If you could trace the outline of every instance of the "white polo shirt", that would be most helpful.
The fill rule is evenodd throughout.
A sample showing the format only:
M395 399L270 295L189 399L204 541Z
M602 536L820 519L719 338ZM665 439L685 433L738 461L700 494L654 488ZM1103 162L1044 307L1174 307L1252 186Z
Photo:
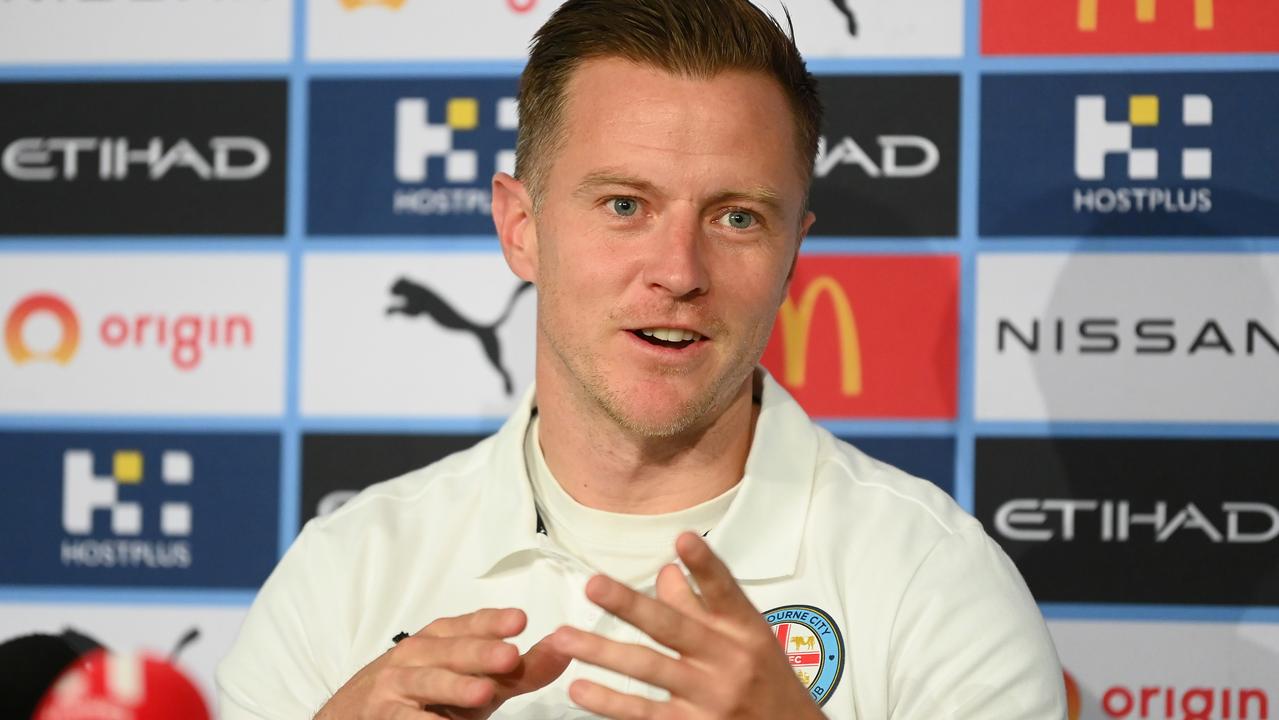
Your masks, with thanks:
M937 487L872 459L811 422L794 400L766 374L754 438L737 496L707 539L766 618L826 716L838 720L1059 720L1066 717L1062 673L1046 628L1015 567L978 524ZM333 514L310 521L262 588L217 676L223 718L309 719L354 673L389 648L396 633L416 631L438 617L459 615L484 607L522 607L529 625L513 642L523 651L564 623L628 642L652 642L585 600L584 585L593 572L541 534L522 448L534 400L531 389L523 404L496 435L469 449L408 475L370 487ZM498 719L553 720L595 717L571 704L566 688L582 676L628 692L662 696L647 685L574 661L558 680L538 692L512 699L492 716Z

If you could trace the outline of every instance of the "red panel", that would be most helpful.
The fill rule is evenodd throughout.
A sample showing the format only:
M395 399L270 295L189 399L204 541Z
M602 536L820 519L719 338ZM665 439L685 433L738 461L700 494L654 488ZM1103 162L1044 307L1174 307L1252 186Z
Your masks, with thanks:
M1271 0L984 0L982 12L984 54L1089 54L1265 52L1279 51L1279 3Z
M789 294L761 361L813 417L824 418L882 418L953 419L956 413L958 305L958 258L951 256L822 255L801 257Z

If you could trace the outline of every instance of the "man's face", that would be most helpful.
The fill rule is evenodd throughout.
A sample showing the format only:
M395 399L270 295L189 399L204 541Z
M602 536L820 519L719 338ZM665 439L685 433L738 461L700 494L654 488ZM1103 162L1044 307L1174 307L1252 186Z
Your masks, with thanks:
M781 89L763 74L727 72L708 80L682 78L612 57L583 62L568 84L562 147L549 157L536 224L539 301L539 373L554 373L560 386L603 411L624 429L646 436L665 437L704 427L749 389L749 377L764 348L785 289L799 243L813 217L803 211L804 180L796 158L794 123Z

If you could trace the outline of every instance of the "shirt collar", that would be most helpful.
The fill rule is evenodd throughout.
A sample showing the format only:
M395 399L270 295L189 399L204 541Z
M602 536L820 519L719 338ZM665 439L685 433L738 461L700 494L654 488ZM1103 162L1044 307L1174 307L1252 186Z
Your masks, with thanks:
M814 485L818 436L810 419L794 399L761 367L762 383L760 396L761 406L738 495L721 523L707 534L707 541L739 580L763 580L788 576L795 572Z
M469 536L460 548L477 578L488 574L505 559L524 552L537 551L542 547L538 530L540 523L536 510L524 456L524 439L534 409L535 387L530 387L515 410L492 439L487 452L477 461L483 465L477 470L475 479L483 484L480 490L480 518L470 524Z
M761 580L787 576L795 571L813 487L816 462L817 438L810 420L793 398L761 368L760 409L739 492L722 521L706 538L739 580ZM470 533L460 549L477 577L490 573L507 558L544 547L538 532L539 521L523 452L524 438L535 406L535 388L530 388L512 415L493 438L486 454L478 460L485 466L476 479L482 483L480 505L483 521L471 523Z

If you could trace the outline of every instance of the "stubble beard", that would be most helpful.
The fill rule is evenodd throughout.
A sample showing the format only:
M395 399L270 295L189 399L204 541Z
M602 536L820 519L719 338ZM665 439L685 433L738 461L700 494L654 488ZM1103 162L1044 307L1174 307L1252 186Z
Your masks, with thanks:
M680 403L673 415L662 421L648 422L629 409L624 392L611 382L602 369L603 364L598 353L566 346L552 329L544 334L552 352L580 390L584 400L604 414L614 424L631 435L645 439L666 440L703 429L714 421L728 406L739 388L750 378L769 337L765 333L749 347L743 347L733 354L722 371L692 397ZM717 341L729 343L728 336L721 323L715 323ZM676 368L664 372L670 376L681 375L681 371Z

